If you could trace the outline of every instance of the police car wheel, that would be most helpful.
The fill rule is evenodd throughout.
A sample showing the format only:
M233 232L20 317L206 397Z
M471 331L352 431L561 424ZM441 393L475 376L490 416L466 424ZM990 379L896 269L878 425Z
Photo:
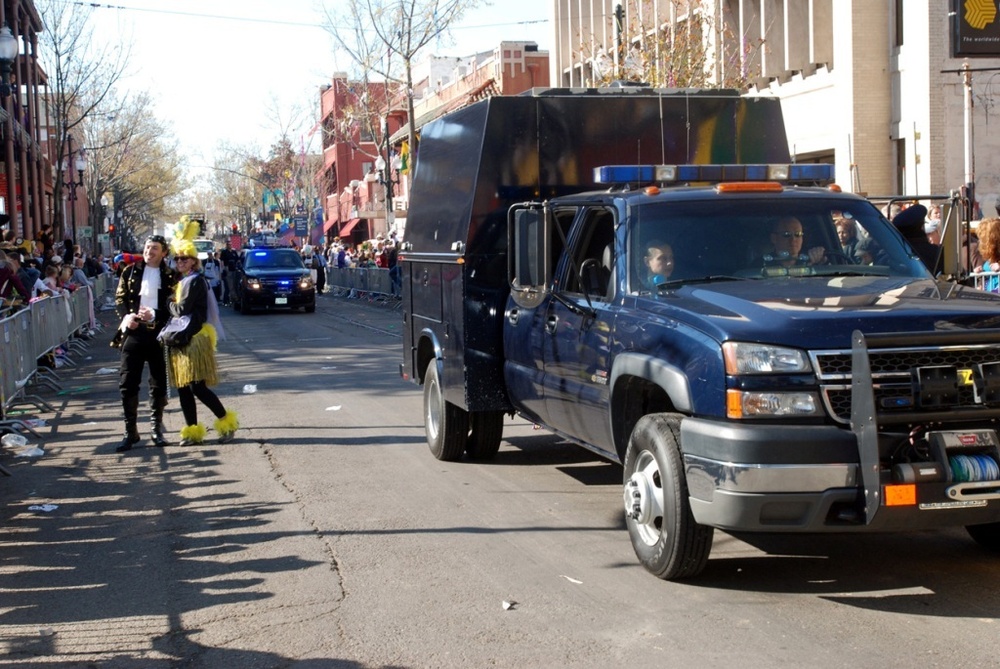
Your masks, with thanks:
M502 440L504 417L503 411L480 411L470 413L470 421L471 431L467 439L466 452L470 459L481 460L488 460L495 457L499 449Z
M976 543L992 551L1000 552L1000 523L989 523L987 524L975 525L967 526L966 529L968 533Z
M468 412L445 400L438 373L436 358L429 362L424 378L424 391L423 398L426 436L429 448L434 457L443 461L456 461L461 459L466 447L466 442L469 432L469 416Z
M679 446L679 417L668 414L651 414L639 419L629 440L624 466L624 500L627 527L634 550L642 565L659 578L670 580L696 576L705 568L712 546L713 528L699 525L695 521L690 508Z

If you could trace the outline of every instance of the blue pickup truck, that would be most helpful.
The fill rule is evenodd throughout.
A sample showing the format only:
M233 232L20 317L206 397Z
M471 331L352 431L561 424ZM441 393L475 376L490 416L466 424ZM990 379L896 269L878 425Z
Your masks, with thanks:
M443 460L491 458L500 448L504 414L518 414L623 466L623 506L635 554L650 572L666 580L694 577L708 562L714 529L748 532L826 532L895 531L964 525L974 541L1000 550L1000 296L935 279L874 205L831 184L829 165L789 165L777 101L746 99L723 91L546 92L480 103L434 122L423 130L402 260L405 321L403 376L423 384L426 431L431 453ZM863 241L864 255L844 250L836 228L847 223Z

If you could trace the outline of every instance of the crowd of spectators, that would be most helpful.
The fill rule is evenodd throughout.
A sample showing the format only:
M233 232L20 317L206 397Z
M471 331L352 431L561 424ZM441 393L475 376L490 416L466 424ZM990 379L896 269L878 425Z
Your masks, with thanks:
M323 293L326 283L326 272L328 268L379 268L389 270L393 296L399 296L401 283L400 270L398 263L398 242L395 231L387 236L381 233L374 238L358 245L336 238L330 244L306 245L302 247L301 252L306 266L317 271L317 291Z
M0 286L0 295L8 306L26 304L35 299L43 297L71 292L85 286L93 287L95 277L114 270L103 256L86 253L68 238L58 245L53 242L51 226L46 225L34 240L17 239L7 232L0 243L1 261L11 278Z

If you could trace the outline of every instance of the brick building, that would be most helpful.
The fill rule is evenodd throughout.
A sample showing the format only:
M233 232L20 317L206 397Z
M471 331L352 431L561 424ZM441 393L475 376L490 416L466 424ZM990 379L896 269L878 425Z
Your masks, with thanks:
M407 136L405 99L398 97L384 104L386 89L382 84L351 81L343 74L337 74L321 94L321 115L324 131L324 165L319 178L326 202L324 230L327 237L339 236L357 242L378 234L405 230L408 195L408 174L398 158L407 151L404 146ZM433 56L414 66L415 130L443 114L489 96L517 94L534 87L548 87L550 70L548 52L539 50L534 42L504 41L491 50L460 58ZM345 141L344 132L335 132L347 109L358 106L362 97L388 111L383 120L389 126L390 152L381 159L389 167L380 173L376 168L378 157L377 137L368 136L359 127L351 141Z
M33 238L44 223L51 223L53 174L51 153L46 130L50 126L43 92L47 81L38 61L39 35L45 28L32 0L1 0L0 5L0 30L10 30L2 38L16 40L16 55L11 66L0 109L0 203L4 232L9 231L16 237Z

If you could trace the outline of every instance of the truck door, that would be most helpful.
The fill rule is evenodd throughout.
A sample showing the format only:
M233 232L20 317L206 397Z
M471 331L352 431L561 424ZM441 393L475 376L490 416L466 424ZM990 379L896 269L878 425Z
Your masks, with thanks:
M596 206L581 209L570 238L570 247L555 271L553 288L544 306L544 333L543 351L545 404L550 426L568 435L614 454L608 416L610 362L616 310L612 301L615 291L615 211L607 207Z
M575 209L562 211L547 218L543 205L537 204L522 208L516 207L511 211L509 243L509 274L511 289L504 316L504 375L509 397L520 412L528 418L546 426L549 422L544 398L543 377L543 346L548 337L545 331L545 306L551 287L552 269L562 254L566 238L575 216Z

